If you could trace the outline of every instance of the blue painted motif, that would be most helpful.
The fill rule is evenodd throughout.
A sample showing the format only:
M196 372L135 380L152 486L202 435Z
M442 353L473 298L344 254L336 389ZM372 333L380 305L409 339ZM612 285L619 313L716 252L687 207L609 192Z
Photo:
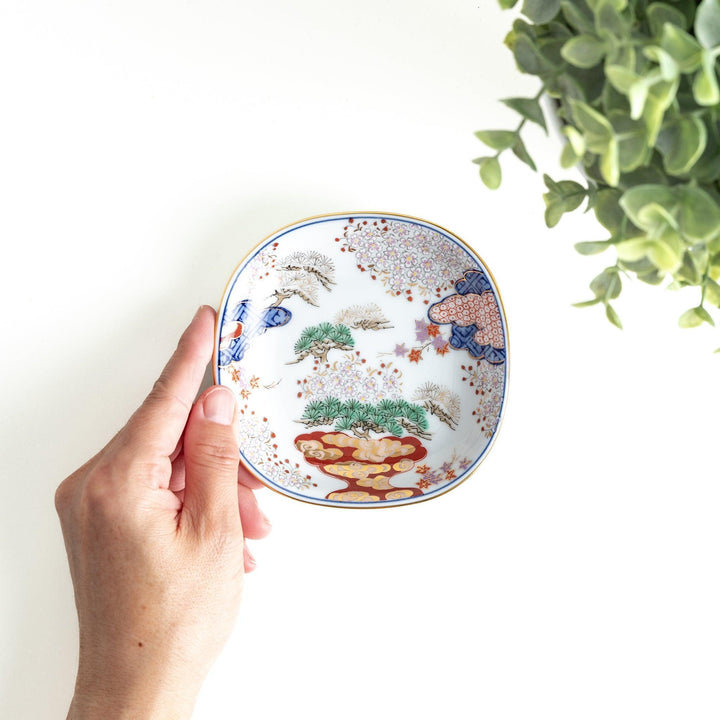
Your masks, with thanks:
M496 348L490 344L482 345L475 341L474 337L479 330L477 324L460 325L451 320L451 335L449 343L453 348L460 350L465 349L471 357L479 359L485 358L489 363L498 364L505 362L506 348ZM464 277L455 284L456 295L466 296L471 294L480 296L488 292L493 293L492 285L482 270L469 270L464 273ZM449 295L429 307L427 313L430 320L436 324L449 324L432 316L433 308L440 306L454 295Z
M463 326L453 325L449 342L452 347L456 349L466 349L471 356L479 359L484 357L489 362L493 364L498 364L505 361L506 353L505 349L497 349L490 345L481 345L474 341L474 336L478 329L477 325L473 324L468 326Z
M457 282L455 286L458 295L464 295L470 293L481 295L484 292L493 291L489 281L483 272L475 270L471 270L464 273L464 278Z
M265 307L258 312L251 300L247 299L242 301L237 305L228 319L242 323L242 333L231 341L227 348L219 350L218 359L220 367L241 360L251 340L263 334L269 329L282 326L288 323L292 316L292 312L280 306Z

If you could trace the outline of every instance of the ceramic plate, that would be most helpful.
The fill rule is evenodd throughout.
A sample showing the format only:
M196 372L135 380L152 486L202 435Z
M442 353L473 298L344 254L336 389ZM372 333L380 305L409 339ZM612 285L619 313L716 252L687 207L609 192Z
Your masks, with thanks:
M492 276L472 249L448 231L425 221L397 215L361 213L313 218L282 229L261 243L237 268L226 289L218 314L214 362L216 382L232 388L238 398L241 455L248 468L267 486L290 497L322 505L363 508L409 504L438 496L462 482L486 455L496 435L504 407L507 378L507 331L503 309Z

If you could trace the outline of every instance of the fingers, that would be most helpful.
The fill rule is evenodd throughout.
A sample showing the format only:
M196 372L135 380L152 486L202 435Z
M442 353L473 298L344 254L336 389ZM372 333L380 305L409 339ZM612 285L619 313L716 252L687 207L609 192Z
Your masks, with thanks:
M233 423L235 412L235 397L230 389L214 385L200 397L191 412L185 430L183 448L185 471L184 503L181 518L197 530L210 526L219 525L228 530L242 531L238 509L237 485L239 454Z
M244 465L241 460L238 472L238 482L251 489L260 489L266 486L254 476Z
M271 529L271 524L259 507L257 500L252 490L243 485L237 484L237 501L243 529L244 537L252 539L260 539L268 535Z
M242 468L238 475L237 501L244 537L252 539L260 539L269 534L271 527L270 522L259 507L255 494L248 486L241 481ZM185 476L185 458L181 454L173 463L169 488L182 501L184 500ZM261 483L253 478L254 482L261 487L265 487Z
M178 342L178 346L143 404L132 417L123 431L124 438L134 455L141 455L148 460L171 457L177 449L194 400L202 382L206 368L211 358L213 350L215 311L207 306L203 306L198 311Z

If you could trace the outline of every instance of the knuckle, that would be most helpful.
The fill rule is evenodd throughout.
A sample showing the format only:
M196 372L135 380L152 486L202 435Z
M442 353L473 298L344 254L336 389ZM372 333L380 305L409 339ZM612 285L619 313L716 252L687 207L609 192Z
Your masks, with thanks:
M201 440L196 444L195 449L196 450L194 459L197 464L210 468L225 470L231 469L236 472L239 462L239 451L236 445L230 442L215 439L213 440Z

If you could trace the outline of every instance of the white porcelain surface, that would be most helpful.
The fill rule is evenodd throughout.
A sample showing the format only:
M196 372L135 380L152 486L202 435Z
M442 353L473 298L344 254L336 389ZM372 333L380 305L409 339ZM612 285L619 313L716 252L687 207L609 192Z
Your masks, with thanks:
M240 447L245 464L268 486L291 497L320 504L355 507L374 507L412 503L437 496L462 482L485 456L496 434L503 409L507 376L507 334L502 309L491 275L471 248L447 231L428 222L396 215L360 213L312 218L276 232L251 253L238 268L229 283L219 311L215 359L216 381L235 390L240 413Z

